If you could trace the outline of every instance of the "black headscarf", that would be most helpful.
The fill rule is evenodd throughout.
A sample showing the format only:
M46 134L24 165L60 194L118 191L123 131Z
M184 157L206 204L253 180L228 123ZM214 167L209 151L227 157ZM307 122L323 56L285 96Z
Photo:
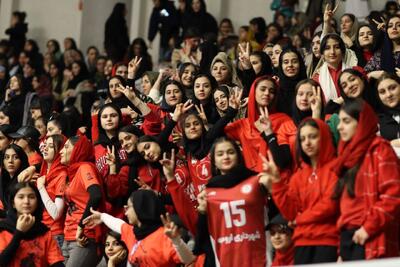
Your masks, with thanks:
M17 183L10 188L11 193L10 196L9 203L12 203L13 199L18 191L23 188L28 187L32 188L35 193L37 200L37 207L33 214L31 215L35 217L35 223L28 231L24 233L22 238L26 240L31 240L46 233L49 229L42 222L43 207L41 200L40 195L37 189L34 185L26 183ZM16 209L11 206L8 208L6 217L4 220L0 220L0 231L4 230L14 234L16 230L16 223L18 218Z
M196 114L194 113L190 113L189 115L185 117L185 118L182 122L181 128L184 129L184 125L187 117L191 116L195 116L199 121L201 125L202 129L202 135L197 139L191 140L186 137L184 130L182 131L183 137L183 146L186 153L190 153L194 158L199 160L204 158L209 152L212 145L212 142L207 142L206 139L206 135L207 131L204 126L202 119Z
M130 197L134 209L139 221L141 222L141 227L135 226L133 231L137 240L142 240L162 226L160 215L164 214L165 210L163 205L157 195L151 190L138 190L133 193Z
M279 100L278 106L278 110L287 114L290 116L292 113L292 104L295 97L295 88L298 82L307 78L306 69L303 59L299 52L293 48L286 48L281 52L279 59L278 76L279 78L280 88L278 100ZM299 63L299 71L297 75L293 77L287 77L284 73L282 66L283 60L283 56L288 53L296 53Z

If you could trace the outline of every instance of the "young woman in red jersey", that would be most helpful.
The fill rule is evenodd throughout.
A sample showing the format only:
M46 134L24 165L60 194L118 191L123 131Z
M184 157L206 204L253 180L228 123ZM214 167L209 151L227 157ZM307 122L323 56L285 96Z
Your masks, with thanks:
M66 186L67 174L67 167L61 163L61 157L59 153L66 141L66 137L59 135L50 135L45 141L45 146L43 150L43 162L40 173L41 177L38 178L36 182L41 198L45 208L43 215L43 223L50 228L52 235L57 241L61 249L64 239L63 229L64 225L64 191Z
M272 184L271 188L273 200L284 217L295 225L293 239L295 249L294 264L306 264L326 262L335 262L337 258L337 246L339 239L336 223L338 211L338 203L331 198L338 178L331 169L332 161L335 157L335 150L329 128L322 120L307 118L301 122L298 128L296 144L297 152L296 160L299 167L289 180L281 178L276 164L270 159L269 161L264 158L264 170L269 180Z
M163 215L165 211L164 207L157 194L151 190L139 190L132 193L127 202L125 209L125 214L129 223L127 223L106 213L101 213L92 209L92 215L86 218L84 222L89 228L104 223L108 228L121 235L121 239L126 245L128 249L128 259L130 266L147 266L174 267L178 264L189 264L194 261L194 257L192 253L180 237L177 226L172 222L167 214L166 219Z
M68 208L67 209L64 227L64 236L63 253L66 262L66 266L95 266L100 260L97 249L100 241L99 229L87 229L84 227L83 220L90 215L90 208L92 207L97 209L103 201L102 184L95 165L94 164L94 149L92 143L84 136L76 136L68 139L60 153L61 157L61 163L67 166L68 178L64 196Z
M215 141L211 149L211 163L213 176L206 185L206 189L201 192L198 197L199 203L198 209L200 213L198 221L195 254L207 253L206 266L213 264L220 266L243 266L244 262L248 266L267 266L267 253L265 227L265 220L267 213L265 208L267 203L265 191L261 190L260 179L255 172L245 167L243 156L236 142L225 137L221 137Z
M7 212L7 217L0 221L0 265L13 267L22 266L44 266L59 267L64 266L61 251L48 228L41 222L43 212L43 208L40 202L40 195L35 185L27 182L15 183L10 189L10 198L11 204Z
M258 154L266 155L269 150L272 152L275 160L280 168L285 168L290 166L291 160L290 144L295 140L296 127L290 117L283 113L276 112L276 106L279 87L278 83L272 78L268 76L262 76L254 81L250 90L248 101L248 113L247 117L236 121L226 126L225 131L226 135L235 140L240 142L243 150L243 154L245 161L246 167L257 172L262 172L262 161ZM260 123L261 117L260 109L264 110L268 109L269 115L267 118L268 124L264 124Z
M339 178L334 196L340 200L340 216L337 223L340 233L340 255L344 261L390 257L395 257L399 255L399 226L400 190L400 167L399 162L389 142L376 135L378 128L378 119L372 108L365 102L361 100L354 100L343 105L339 113L339 121L338 130L341 138L338 148L338 157L334 166Z
M197 196L205 187L208 181L212 176L211 168L210 151L213 141L224 134L224 128L235 116L240 105L241 95L240 91L231 96L227 113L221 118L207 131L203 121L198 114L194 113L189 114L181 120L183 132L183 146L186 162L187 163L176 168L175 165L171 166L163 166L165 176L167 179L167 188L172 198L176 210L184 224L193 234L195 234L197 213L195 209L197 205Z

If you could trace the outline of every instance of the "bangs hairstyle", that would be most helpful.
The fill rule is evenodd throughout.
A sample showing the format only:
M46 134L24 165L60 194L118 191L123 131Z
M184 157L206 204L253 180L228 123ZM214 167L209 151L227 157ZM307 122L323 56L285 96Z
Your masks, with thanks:
M337 41L339 45L339 47L342 53L342 57L344 58L346 51L346 47L344 42L340 36L338 34L334 33L328 33L321 41L320 50L321 56L327 48L327 41L331 39Z
M237 165L235 168L238 166L244 166L244 159L241 151L239 146L238 145L234 140L227 137L219 137L219 138L215 140L210 150L211 165L211 169L212 173L213 176L220 175L220 170L218 170L215 164L215 154L216 146L221 143L226 142L230 143L233 147L237 155L238 160Z

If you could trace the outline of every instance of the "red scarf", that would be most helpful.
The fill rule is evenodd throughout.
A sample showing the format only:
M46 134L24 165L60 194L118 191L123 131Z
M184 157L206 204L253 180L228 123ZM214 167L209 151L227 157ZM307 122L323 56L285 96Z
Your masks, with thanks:
M365 102L363 102L363 107L360 113L357 127L356 131L354 135L350 141L344 142L341 140L339 141L338 150L338 157L334 165L334 169L337 174L340 175L343 168L349 169L353 167L357 164L361 162L365 155L368 149L375 138L378 130L378 118L372 108Z
M90 164L93 168L95 171L96 169L94 162L95 158L94 157L94 148L92 144L87 138L86 136L82 135L78 137L80 138L74 146L71 155L68 170L68 177L70 181L74 178L77 171L83 162Z
M48 164L44 159L41 167L40 174L41 176L45 175L46 177L46 182L47 184L55 178L57 177L61 170L65 170L66 168L66 166L62 164L61 163L61 157L60 153L57 153L51 165L49 172L47 173ZM67 140L67 139L64 135L63 137L63 141L60 148L58 149L61 150Z
M258 119L260 115L256 101L255 96L256 86L260 81L265 80L265 79L271 77L269 76L262 76L258 78L252 83L248 98L248 108L247 113L250 124L253 128L255 128L254 124ZM274 113L276 108L275 107L277 98L278 90L277 90L276 90L274 99L273 101L268 108L268 110L270 114ZM279 85L275 82L274 81L274 85L276 89L278 89Z

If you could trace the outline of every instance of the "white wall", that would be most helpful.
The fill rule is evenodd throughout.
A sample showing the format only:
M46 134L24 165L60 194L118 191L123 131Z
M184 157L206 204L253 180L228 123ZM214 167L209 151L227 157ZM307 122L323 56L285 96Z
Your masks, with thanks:
M79 45L80 39L81 19L82 15L78 5L80 0L1 0L4 1L13 1L13 11L16 10L24 11L28 14L26 19L29 28L27 37L37 40L42 51L44 51L47 39L57 39L62 44L63 39L68 36L74 38ZM4 30L0 33L3 34Z
M8 27L12 11L16 10L25 11L27 14L27 21L29 25L28 38L32 38L37 40L42 51L44 52L46 41L51 38L56 38L61 44L65 37L69 36L75 39L80 47L84 52L89 45L96 45L101 50L103 50L104 29L105 21L111 13L113 7L116 2L123 2L127 4L128 10L128 14L127 18L130 36L131 41L137 37L142 37L147 40L147 36L149 20L153 5L152 1L150 0L0 0L0 38L7 38L3 31ZM224 17L228 17L232 19L236 33L241 25L246 25L251 18L259 16L264 17L268 23L272 21L273 14L270 10L270 5L272 0L206 0L207 8L208 12L215 16L218 22ZM382 8L386 1L369 0L371 8L378 10ZM151 49L150 51L154 59L158 58L158 49ZM344 12L343 3L338 12L338 16ZM83 3L83 10L79 10L79 5L80 1ZM154 40L154 47L157 47L158 42L158 38Z

